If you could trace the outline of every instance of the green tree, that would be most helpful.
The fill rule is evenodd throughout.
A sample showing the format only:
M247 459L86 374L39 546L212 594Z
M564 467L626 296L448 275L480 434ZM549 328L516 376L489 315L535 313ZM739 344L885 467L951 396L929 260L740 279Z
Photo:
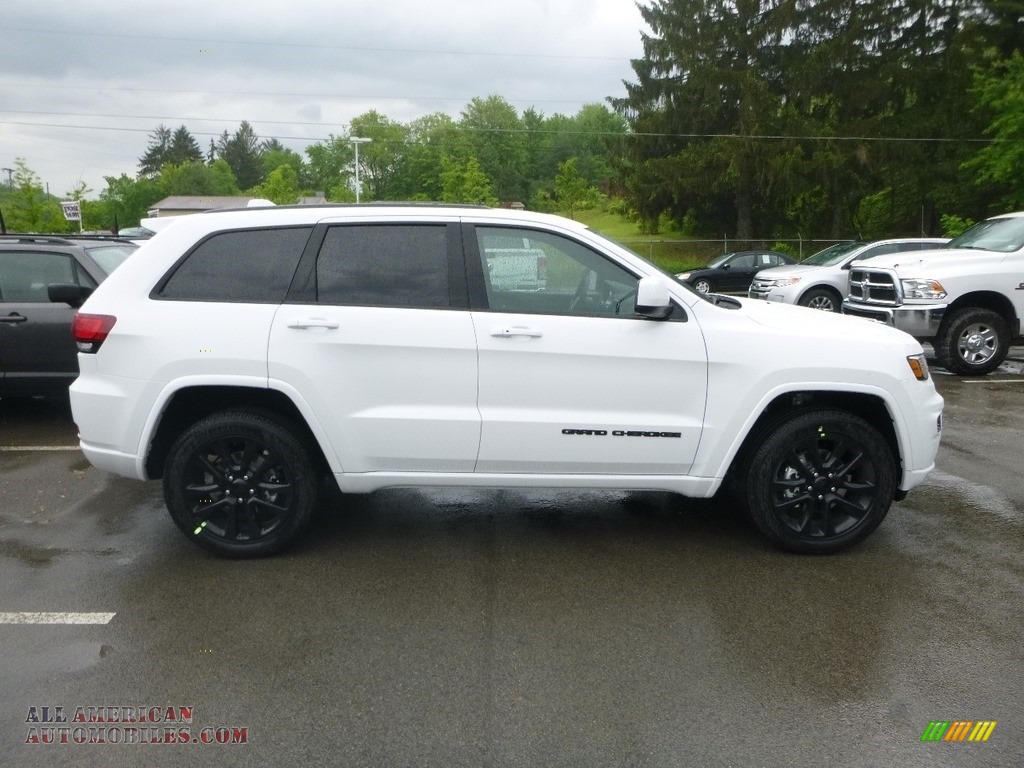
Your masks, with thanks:
M1024 83L1024 56L1015 51L1010 58L993 61L989 67L975 70L972 91L977 103L976 110L988 116L989 122L985 132L994 141L981 148L974 157L964 162L964 169L973 174L975 185L994 187L998 192L1000 206L1005 210L1018 210L1024 207Z
M465 133L460 131L455 121L447 114L436 112L410 122L405 159L396 181L397 195L400 199L440 201L444 199L443 173L451 162L466 163L473 154Z
M360 182L366 187L368 199L379 200L398 199L401 185L399 177L406 159L406 151L409 134L409 128L387 118L373 109L354 118L350 125L350 135L362 138L370 138L371 142L362 144L359 149L360 171Z
M517 201L525 200L528 192L524 174L527 158L526 137L523 125L515 108L500 96L492 95L484 99L474 97L462 112L459 127L466 132L467 139L483 173L492 181L496 195L502 200Z
M443 202L497 206L498 200L494 193L492 184L475 157L471 157L465 164L448 158L445 162L445 168L442 173L443 189Z
M25 160L19 157L15 159L12 177L12 189L7 196L7 208L4 212L6 225L10 231L31 232L66 232L72 229L71 223L65 220L58 201L46 194L37 174L29 168Z
M337 137L332 135L327 139L313 144L305 148L307 159L300 181L303 188L313 191L322 191L330 201L345 201L354 200L354 194L350 188L351 166L354 155L352 146L345 137Z
M170 129L160 123L150 134L146 152L139 160L140 175L153 176L159 172L165 162L170 149L171 142L173 135Z
M107 187L100 192L101 216L102 227L112 227L116 218L119 227L137 226L142 218L146 217L148 209L164 196L156 179L141 175L137 180L123 173L119 177L105 176Z
M261 160L260 141L250 123L243 120L235 134L229 135L226 130L221 136L217 145L218 157L226 161L230 167L240 188L247 189L259 184L266 174Z
M297 203L300 196L298 174L292 166L284 164L270 172L264 182L252 188L250 192L253 196L269 200L277 205L291 205Z
M650 6L638 6L652 33L643 35L644 57L632 62L637 82L625 83L627 96L612 102L637 135L628 145L628 154L622 166L632 204L651 223L665 211L678 220L692 207L702 208L709 224L717 228L724 225L723 213L732 218L731 226L739 239L753 236L757 210L771 191L763 172L777 148L753 137L773 133L782 102L777 93L780 51L792 12L792 2L706 3L695 0L654 0Z
M580 209L593 203L597 192L579 172L576 158L569 158L560 165L558 174L555 180L555 190L558 203L561 209L571 218L575 218L575 213Z
M227 162L219 158L212 166L201 162L188 162L177 165L165 165L157 181L157 185L163 196L234 195L239 194L238 188Z

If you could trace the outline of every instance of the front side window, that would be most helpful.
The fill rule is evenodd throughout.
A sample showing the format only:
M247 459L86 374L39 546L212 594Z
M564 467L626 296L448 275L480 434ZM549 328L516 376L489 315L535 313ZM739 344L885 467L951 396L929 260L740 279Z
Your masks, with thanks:
M451 307L446 224L387 224L382 225L341 225L330 228L327 232L316 264L317 298L320 303L361 306L441 309Z
M68 254L37 252L0 252L0 300L8 302L39 303L49 302L47 289L49 285L79 283L76 267L72 258Z
M311 232L310 227L228 231L215 234L203 241L186 256L156 293L161 299L215 302L283 303L302 252Z
M476 231L489 308L495 311L614 317L619 316L634 317L637 277L604 256L573 240L552 233L534 230L496 227L477 227Z

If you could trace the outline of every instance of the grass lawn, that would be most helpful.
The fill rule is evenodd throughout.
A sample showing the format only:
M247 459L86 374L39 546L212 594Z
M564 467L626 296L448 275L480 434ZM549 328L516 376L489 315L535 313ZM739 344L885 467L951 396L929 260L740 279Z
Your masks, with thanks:
M600 233L626 246L670 272L679 272L704 266L709 260L722 253L721 244L713 244L705 241L689 243L687 237L676 231L663 231L656 235L645 235L640 233L638 224L622 216L595 209L576 212L575 218Z

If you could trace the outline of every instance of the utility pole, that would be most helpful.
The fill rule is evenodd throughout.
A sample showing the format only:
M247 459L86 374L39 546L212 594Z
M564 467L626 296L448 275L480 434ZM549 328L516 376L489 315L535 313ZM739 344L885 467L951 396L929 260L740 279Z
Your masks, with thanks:
M9 188L13 188L13 182L12 178L13 170L12 168L8 168L4 167L6 168L2 168L2 171L6 172L8 177L7 180L7 185Z
M355 181L356 203L360 203L360 189L359 166L359 145L372 142L372 139L360 137L349 137L349 142L353 144L355 151Z

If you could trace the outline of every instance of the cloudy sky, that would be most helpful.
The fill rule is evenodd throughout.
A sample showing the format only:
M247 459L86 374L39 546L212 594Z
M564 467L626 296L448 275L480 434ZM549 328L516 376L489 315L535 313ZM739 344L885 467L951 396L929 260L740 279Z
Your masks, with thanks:
M298 152L315 141L345 132L351 118L372 109L402 123L438 110L457 117L470 98L499 94L521 111L531 106L545 114L574 114L583 104L623 95L622 81L633 79L629 60L641 56L640 32L644 25L634 0L218 0L141 3L124 0L39 0L5 4L0 25L0 162L5 169L22 157L54 194L62 195L84 180L93 199L105 188L104 175L133 174L155 126L187 126L205 150L211 138L248 120L261 138L275 137Z

